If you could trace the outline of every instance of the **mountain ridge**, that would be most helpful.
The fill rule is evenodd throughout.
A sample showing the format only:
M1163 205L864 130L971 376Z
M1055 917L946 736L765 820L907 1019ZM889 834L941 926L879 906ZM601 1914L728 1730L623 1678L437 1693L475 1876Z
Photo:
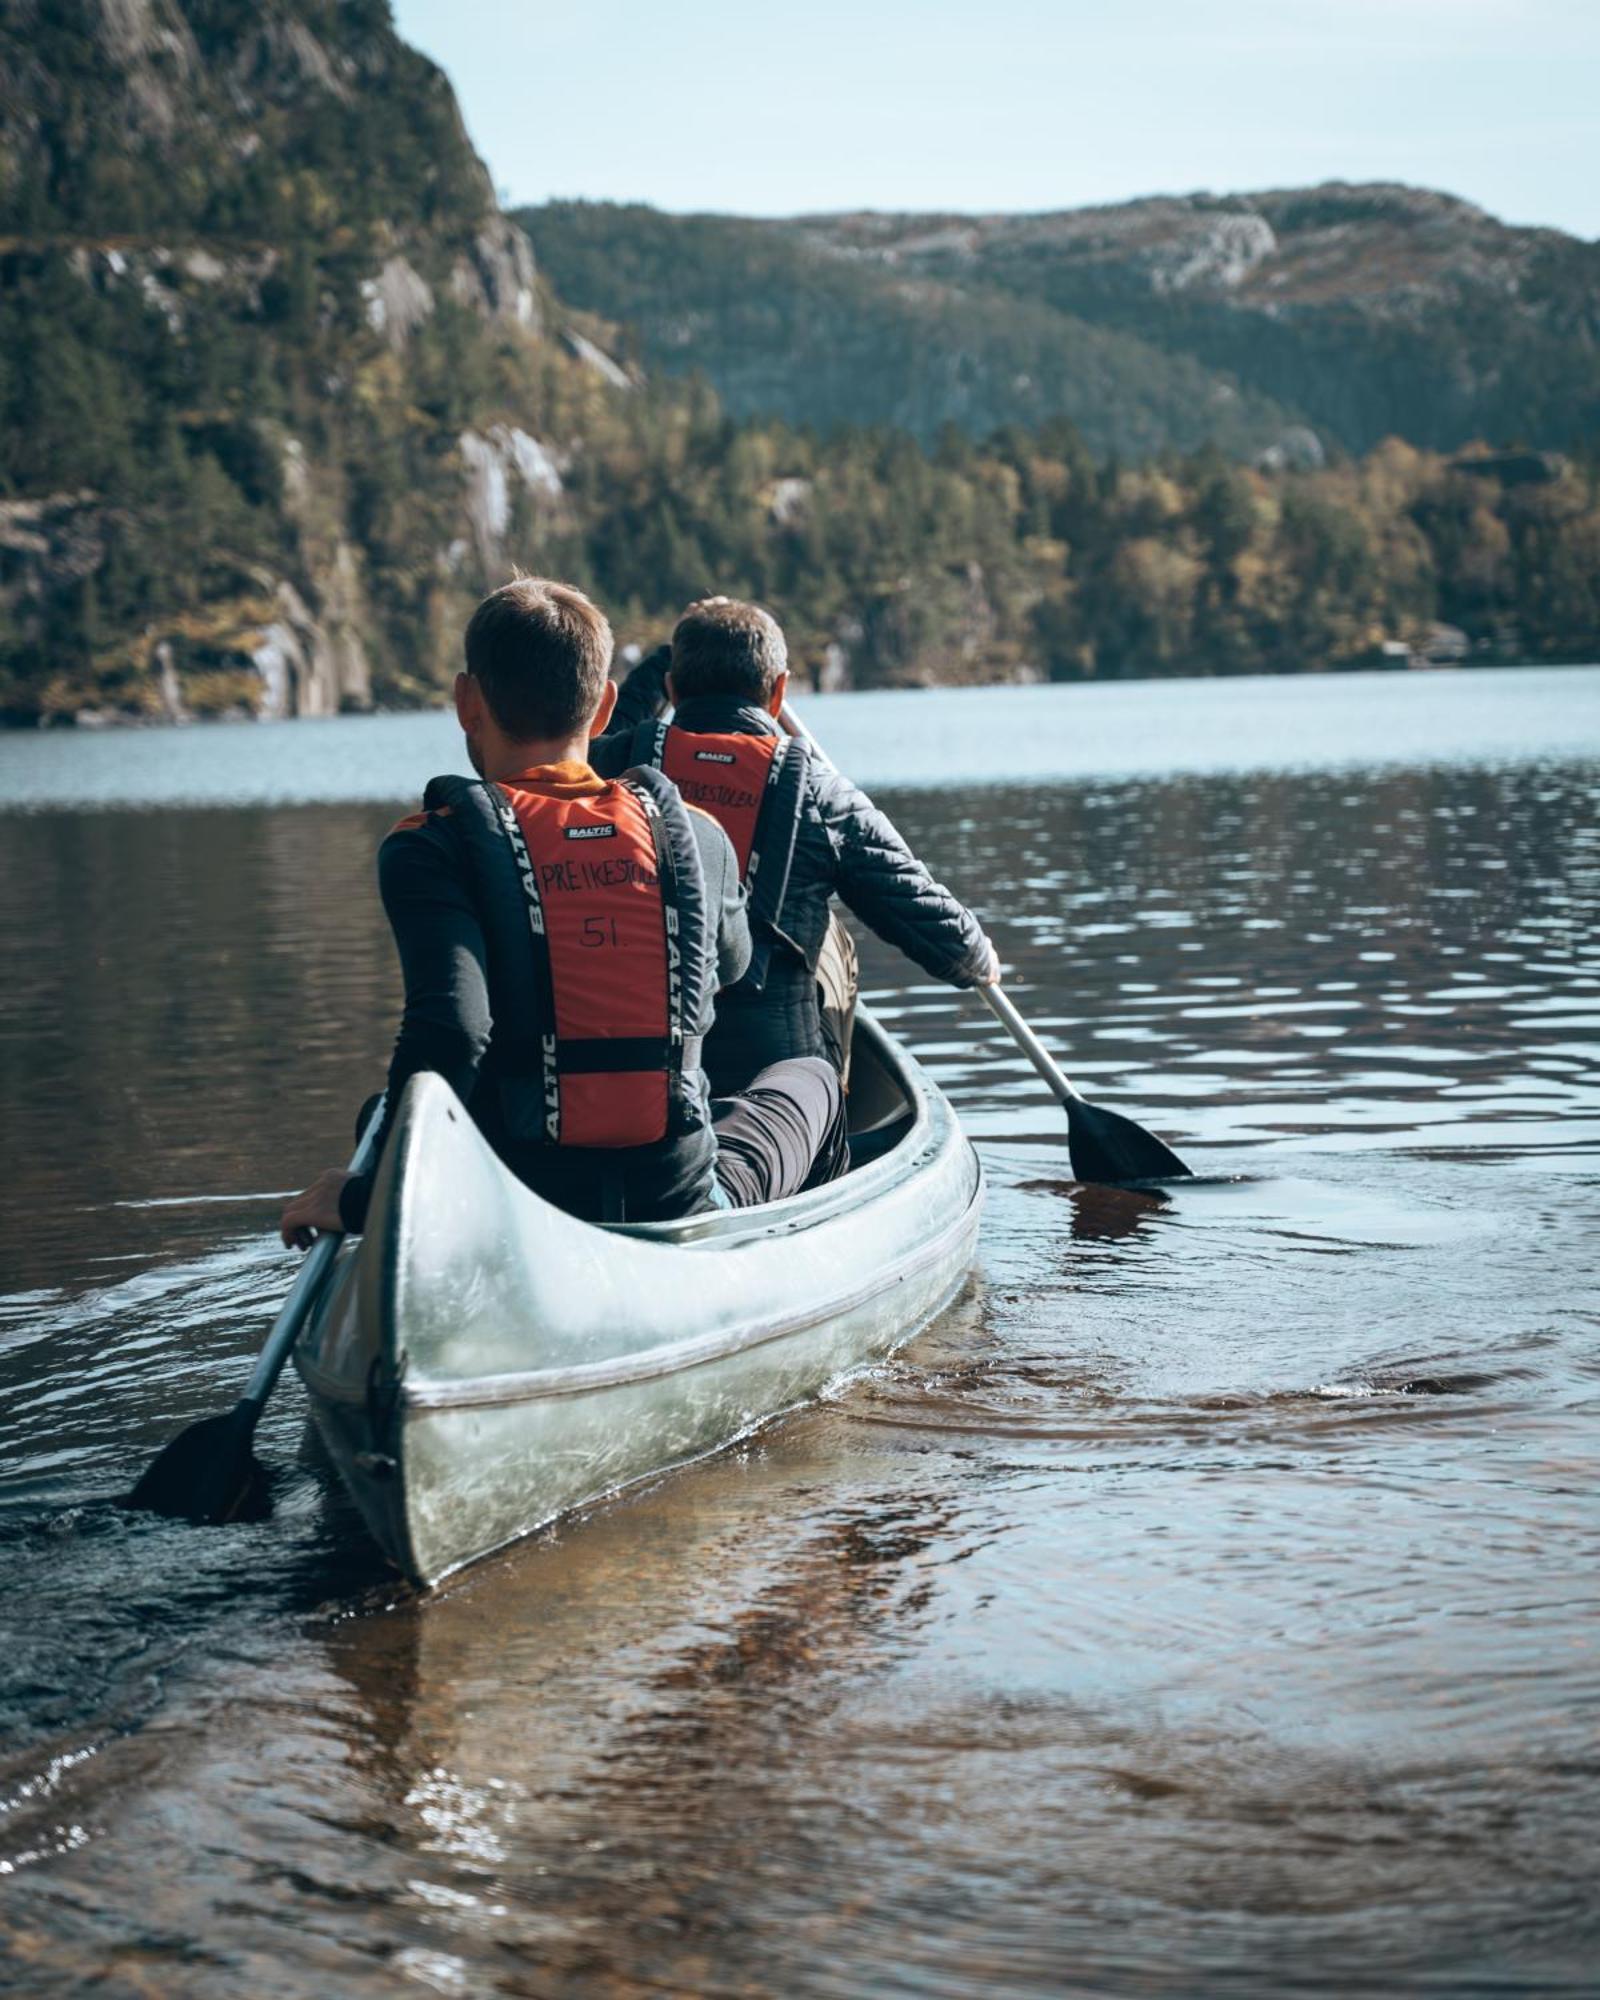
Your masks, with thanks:
M1395 441L1317 469L1326 448L1294 402L1183 346L1190 330L1156 314L1135 330L1060 307L1058 288L1127 290L1128 246L1084 256L1082 223L1018 246L1010 232L884 238L883 224L831 223L832 248L790 229L709 224L700 241L660 216L616 239L617 211L577 211L597 241L577 245L621 296L565 284L574 232L534 244L501 214L444 75L398 40L386 0L13 0L0 29L0 720L19 723L304 715L443 700L470 605L516 565L569 577L596 596L625 639L658 639L688 600L716 589L770 603L785 622L796 670L827 687L1324 667L1433 644L1441 620L1457 656L1565 658L1600 646L1600 497L1589 457L1553 451L1443 455ZM796 358L857 402L855 427L741 415L736 398L630 358L624 305L662 290L702 315L674 355L687 374L738 361L757 402L793 387ZM1191 275L1160 295L1190 303L1218 271L1257 268L1262 222L1228 216L1218 258L1193 260L1214 221L1162 221L1156 264ZM1570 285L1578 329L1587 326L1581 270Z
M690 343L708 379L739 413L827 425L858 420L910 346L955 344L948 375L990 385L987 396L954 394L947 380L903 387L899 419L928 440L948 421L974 430L1069 415L1101 451L1193 449L1196 426L1240 457L1271 448L1273 429L1312 429L1326 451L1365 451L1389 434L1444 451L1481 439L1562 449L1600 430L1600 243L1504 223L1462 198L1396 183L1335 184L1241 195L1152 196L1125 203L1021 214L853 211L782 218L670 217L644 207L565 203L520 210L563 297L638 329L643 360L672 370ZM814 294L820 286L849 301L853 370L843 381L813 354L840 320ZM1048 365L1021 382L998 329L1021 308ZM1070 377L1086 352L1101 358L1094 392L1074 394ZM763 299L736 282L741 263L769 287ZM1185 426L1171 411L1185 392L1198 401ZM683 265L668 288L649 281L677 257ZM1162 366L1189 371L1176 384Z

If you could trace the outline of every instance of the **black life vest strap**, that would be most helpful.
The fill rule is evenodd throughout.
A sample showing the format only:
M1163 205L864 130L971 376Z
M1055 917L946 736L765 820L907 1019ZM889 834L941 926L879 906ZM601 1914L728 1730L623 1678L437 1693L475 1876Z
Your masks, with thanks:
M788 884L807 788L809 746L801 739L783 736L770 763L745 876L750 898L750 918L768 929L776 929Z
M667 1036L564 1038L555 1042L556 1065L561 1075L676 1071L701 1067L702 1036L687 1036L675 1045Z
M543 1094L545 1139L552 1144L559 1144L561 1136L560 1044L555 1033L556 1009L554 984L546 923L535 871L515 812L500 785L485 783L484 789L507 842L526 905L534 987L541 1031L538 1036L538 1062Z
M636 726L631 740L629 758L630 767L646 768L658 770L662 768L670 724L665 720L653 720L647 719Z
M669 835L662 791L670 793L678 808L678 816L686 819L686 811L675 790L657 769L642 768L625 774L620 782L643 807L653 843L664 924L667 965L667 1028L665 1060L651 1066L666 1069L672 1076L681 1076L685 1067L698 1067L698 1061L686 1065L684 1020L682 859Z
M424 808L447 814L442 823L463 851L495 978L494 1066L502 1072L530 1078L543 1070L540 1030L551 1023L548 947L540 955L528 949L531 927L526 891L499 809L505 795L481 780L452 774L431 780L424 795Z

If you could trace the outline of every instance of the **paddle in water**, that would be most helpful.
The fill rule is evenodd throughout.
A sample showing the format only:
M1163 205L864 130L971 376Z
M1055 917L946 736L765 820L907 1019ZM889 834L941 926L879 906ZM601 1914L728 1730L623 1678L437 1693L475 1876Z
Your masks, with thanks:
M1192 1177L1192 1171L1164 1142L1125 1115L1093 1104L1081 1096L999 986L988 986L977 990L1067 1112L1069 1154L1076 1179L1085 1183L1122 1184Z
M308 1254L262 1348L243 1395L229 1411L191 1423L162 1449L120 1505L199 1523L215 1524L264 1518L271 1510L265 1470L253 1454L253 1437L262 1411L283 1371L296 1340L325 1283L343 1237L336 1232L320 1233ZM369 1166L382 1112L381 1102L369 1120L350 1165L350 1173L361 1173Z
M1192 1172L1165 1143L1127 1116L1090 1103L1079 1093L1000 987L990 984L976 990L1066 1110L1069 1154L1075 1177L1081 1182L1107 1184L1160 1181L1192 1177ZM786 703L778 720L787 733L807 739L816 754L826 760L826 753Z

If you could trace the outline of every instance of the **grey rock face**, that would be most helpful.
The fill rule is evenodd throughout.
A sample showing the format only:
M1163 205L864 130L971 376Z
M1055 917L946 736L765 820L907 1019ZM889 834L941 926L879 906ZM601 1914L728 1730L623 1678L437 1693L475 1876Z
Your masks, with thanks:
M459 446L463 470L463 505L480 565L486 573L496 571L504 562L506 538L511 527L514 484L541 500L558 500L563 490L558 454L519 428L495 425L485 435L470 430L461 434Z
M597 373L612 387L628 391L636 386L632 377L608 354L594 342L574 329L568 328L562 332L563 342L575 357Z
M345 709L371 706L371 673L364 633L370 626L370 611L364 600L356 551L342 542L316 578L318 607L315 611L291 581L277 578L273 586L274 619L258 632L250 657L262 685L255 712L260 720L277 720L295 716L331 716Z
M1277 240L1269 222L1258 214L1236 214L1203 219L1200 227L1183 235L1150 259L1152 285L1159 292L1181 292L1195 285L1235 289L1277 250Z
M1258 455L1257 464L1264 471L1316 471L1326 464L1326 453L1317 432L1305 426L1292 426Z
M470 255L458 257L452 269L451 290L457 302L497 319L506 320L534 335L540 331L534 262L527 236L502 218L493 217L475 237Z
M377 276L363 281L361 289L369 325L383 336L392 348L402 348L412 333L433 314L434 296L431 288L405 258L397 255L388 259Z
M95 493L82 491L0 503L0 550L12 559L6 566L6 581L0 585L0 607L14 611L31 599L38 600L51 591L85 581L105 562L105 512Z

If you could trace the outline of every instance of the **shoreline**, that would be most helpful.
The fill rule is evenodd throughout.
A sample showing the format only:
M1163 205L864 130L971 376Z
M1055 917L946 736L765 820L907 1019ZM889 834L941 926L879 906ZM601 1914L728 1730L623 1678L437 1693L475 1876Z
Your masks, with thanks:
M1370 660L1322 666L1230 673L1155 673L1061 678L1008 676L991 680L890 683L859 687L801 689L799 698L809 701L844 695L910 695L1049 688L1112 688L1151 683L1232 685L1307 680L1346 680L1363 677L1388 681L1427 676L1590 668L1600 664L1599 638L1593 656L1513 660L1475 659L1387 664ZM0 716L0 737L96 735L104 733L145 733L217 728L234 729L445 713L451 707L447 695L435 703L343 709L334 713L262 716L235 709L213 714L146 714L123 710L93 710L34 718Z
M1600 761L1600 662L1436 676L1385 671L944 688L912 701L900 690L863 690L802 700L837 760L869 791L897 792L952 785L1040 788L1057 783L1145 780L1164 772L1209 781L1249 771L1318 771L1372 764L1419 769L1523 760ZM58 730L0 735L0 816L161 807L273 808L324 805L407 805L439 771L466 772L458 725L449 708L303 719L295 726Z

